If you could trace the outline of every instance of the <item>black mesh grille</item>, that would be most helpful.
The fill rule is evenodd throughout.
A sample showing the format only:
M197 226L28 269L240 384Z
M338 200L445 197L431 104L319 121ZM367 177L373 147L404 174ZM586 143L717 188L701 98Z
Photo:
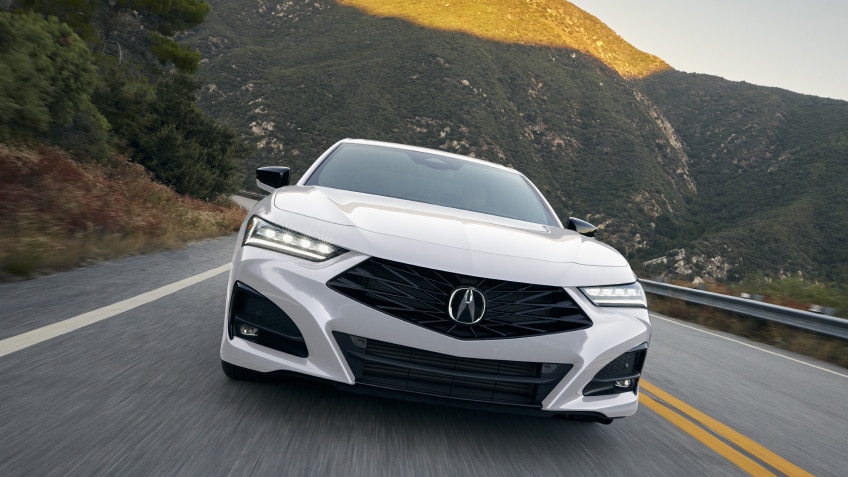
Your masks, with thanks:
M634 352L629 352L620 356L605 366L594 378L599 380L612 379L618 379L622 376L629 376L640 371L636 368L636 363L640 353Z
M522 337L583 329L591 326L591 320L562 288L467 276L375 258L370 258L329 281L328 287L359 302L395 317L459 339L485 339ZM448 317L448 302L452 292L460 286L471 286L480 290L486 297L486 310L484 318L474 325L458 324Z
M358 384L449 398L504 404L539 407L544 398L571 368L571 364L549 364L456 357L369 339L360 338L338 332L333 332L354 375Z

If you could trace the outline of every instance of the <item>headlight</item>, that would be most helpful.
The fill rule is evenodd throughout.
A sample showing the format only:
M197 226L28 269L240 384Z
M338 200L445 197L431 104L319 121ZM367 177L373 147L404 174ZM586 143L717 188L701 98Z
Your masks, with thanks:
M581 292L596 306L613 306L642 307L647 308L647 302L645 294L641 286L637 281L633 283L624 285L590 287L580 288Z
M256 216L252 216L248 224L243 245L251 245L307 259L313 261L324 261L347 252L347 250L306 235L270 223Z

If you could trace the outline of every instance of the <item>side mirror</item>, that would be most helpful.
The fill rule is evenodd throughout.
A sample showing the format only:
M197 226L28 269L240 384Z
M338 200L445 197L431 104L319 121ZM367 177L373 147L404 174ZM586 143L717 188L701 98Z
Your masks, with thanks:
M258 187L268 192L273 192L277 189L289 185L290 181L290 170L288 167L273 166L269 167L264 167L256 169L256 183Z
M582 235L589 237L594 237L598 229L597 227L583 220L572 217L570 217L567 222L565 228L571 230L575 231Z

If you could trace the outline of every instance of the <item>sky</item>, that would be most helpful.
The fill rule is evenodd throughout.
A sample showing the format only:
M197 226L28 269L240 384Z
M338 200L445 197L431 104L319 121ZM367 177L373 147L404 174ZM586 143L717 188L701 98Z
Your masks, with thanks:
M730 80L777 87L800 93L848 101L848 0L568 0L573 4L598 18L626 41L642 51L658 56L678 71L710 74Z

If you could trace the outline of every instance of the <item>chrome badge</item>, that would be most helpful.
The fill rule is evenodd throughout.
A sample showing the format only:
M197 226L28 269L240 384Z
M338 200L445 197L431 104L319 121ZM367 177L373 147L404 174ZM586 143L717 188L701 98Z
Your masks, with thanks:
M472 287L461 287L454 290L451 295L448 302L448 312L450 319L457 323L467 325L472 325L477 323L483 318L486 308L486 300L484 295L479 289Z

